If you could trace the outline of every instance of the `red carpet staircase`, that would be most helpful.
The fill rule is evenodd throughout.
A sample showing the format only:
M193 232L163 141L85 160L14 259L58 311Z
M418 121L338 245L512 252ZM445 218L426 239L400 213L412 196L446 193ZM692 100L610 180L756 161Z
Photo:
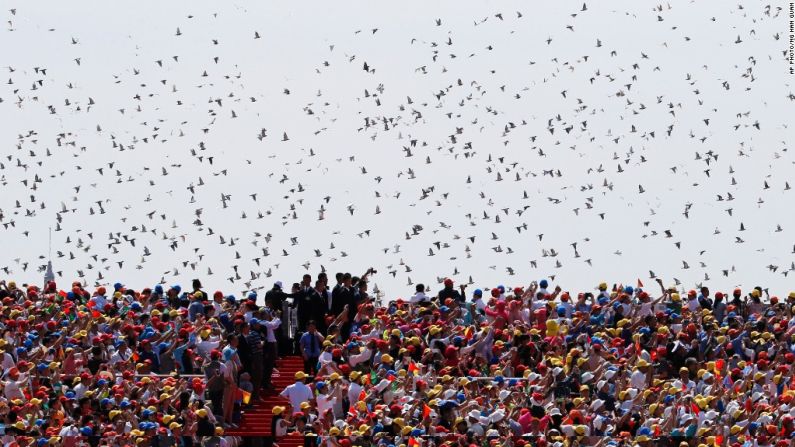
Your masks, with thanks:
M286 399L279 397L279 393L288 386L295 382L294 374L303 369L303 359L299 356L288 356L277 361L276 368L279 372L273 374L272 381L276 391L271 393L263 393L259 401L253 403L251 408L244 410L241 422L238 429L227 429L225 434L246 437L271 437L272 409L276 405L287 406L288 403ZM300 436L287 436L274 440L282 447L290 447L303 446L305 440Z

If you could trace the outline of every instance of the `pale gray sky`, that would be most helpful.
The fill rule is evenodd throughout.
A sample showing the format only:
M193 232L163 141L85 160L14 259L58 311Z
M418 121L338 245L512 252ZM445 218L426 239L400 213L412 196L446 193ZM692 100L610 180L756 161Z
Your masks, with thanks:
M411 294L407 281L433 283L446 275L465 282L471 274L476 287L523 285L550 275L570 291L593 287L598 281L649 283L649 270L689 288L709 275L713 289L770 285L772 293L786 294L795 243L791 192L784 183L795 184L791 143L792 90L784 59L787 38L785 14L760 2L667 2L658 10L643 1L579 2L245 2L5 2L0 37L5 77L0 92L3 193L0 197L3 249L0 263L19 281L39 281L47 253L47 232L65 203L60 230L53 233L53 259L65 283L82 271L88 284L122 282L139 289L161 280L184 284L200 276L208 288L235 292L300 279L306 261L313 276L320 270L363 272L370 264L380 270L374 281L392 297ZM136 239L134 247L124 239L110 248L109 232ZM231 195L227 208L222 208L221 193ZM232 283L235 264L242 279ZM407 240L415 224L424 228ZM418 142L406 158L411 139Z

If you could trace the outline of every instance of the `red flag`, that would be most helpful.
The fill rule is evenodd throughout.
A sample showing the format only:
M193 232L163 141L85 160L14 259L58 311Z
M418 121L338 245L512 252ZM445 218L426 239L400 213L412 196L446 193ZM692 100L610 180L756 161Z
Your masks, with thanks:
M420 442L415 438L413 437L409 437L408 443L408 447L418 447L420 446Z
M716 382L720 382L721 378L721 373L725 363L723 359L717 359L715 363L715 370Z
M753 406L752 407L752 402L750 398L748 398L747 400L746 398L745 406L746 414L751 414Z
M691 403L691 408L693 412L697 415L699 415L700 411L700 409L696 403Z
M423 404L423 419L425 419L429 417L431 412L431 408L426 404Z
M639 278L637 281L637 286L638 288L642 288L644 287L643 284Z
M365 400L367 395L364 389L362 389L358 397L358 401L363 401Z
M715 440L715 445L717 446L721 446L723 443L723 436L721 435L716 435Z
M415 361L410 361L408 368L409 373L411 373L415 375L419 374L420 370L414 362Z

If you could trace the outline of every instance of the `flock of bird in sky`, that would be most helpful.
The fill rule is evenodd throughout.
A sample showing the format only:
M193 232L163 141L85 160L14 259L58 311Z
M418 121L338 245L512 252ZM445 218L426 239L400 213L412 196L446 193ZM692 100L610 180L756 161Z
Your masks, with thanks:
M301 19L217 4L219 10L167 11L145 24L122 11L107 25L57 20L23 3L7 11L0 39L9 50L0 87L0 186L1 277L38 283L50 258L61 282L78 279L91 286L129 280L136 288L201 278L212 287L241 293L269 288L275 280L297 281L302 273L378 270L374 281L392 296L410 292L418 281L435 286L447 277L483 288L511 281L520 286L546 276L571 287L592 288L602 277L614 282L657 277L687 289L702 282L752 286L761 283L785 290L795 266L790 119L795 98L785 71L786 44L783 7L756 2L703 6L683 1L654 5L627 4L626 12L599 3L556 5L542 14L520 3L517 11L470 4L460 12L418 11L386 20L365 11L349 20L300 23Z

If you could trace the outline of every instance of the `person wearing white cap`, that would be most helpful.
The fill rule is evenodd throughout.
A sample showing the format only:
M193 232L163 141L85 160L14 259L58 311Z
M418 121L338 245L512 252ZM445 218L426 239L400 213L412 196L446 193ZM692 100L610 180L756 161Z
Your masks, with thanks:
M468 431L471 431L476 436L484 436L484 426L481 422L481 413L477 410L471 410L467 416L469 420L469 426Z
M713 388L714 382L714 375L709 372L705 372L696 388L698 394L706 395L710 395Z
M500 408L491 413L489 417L491 424L495 424L499 422L504 419L506 415L504 409Z

